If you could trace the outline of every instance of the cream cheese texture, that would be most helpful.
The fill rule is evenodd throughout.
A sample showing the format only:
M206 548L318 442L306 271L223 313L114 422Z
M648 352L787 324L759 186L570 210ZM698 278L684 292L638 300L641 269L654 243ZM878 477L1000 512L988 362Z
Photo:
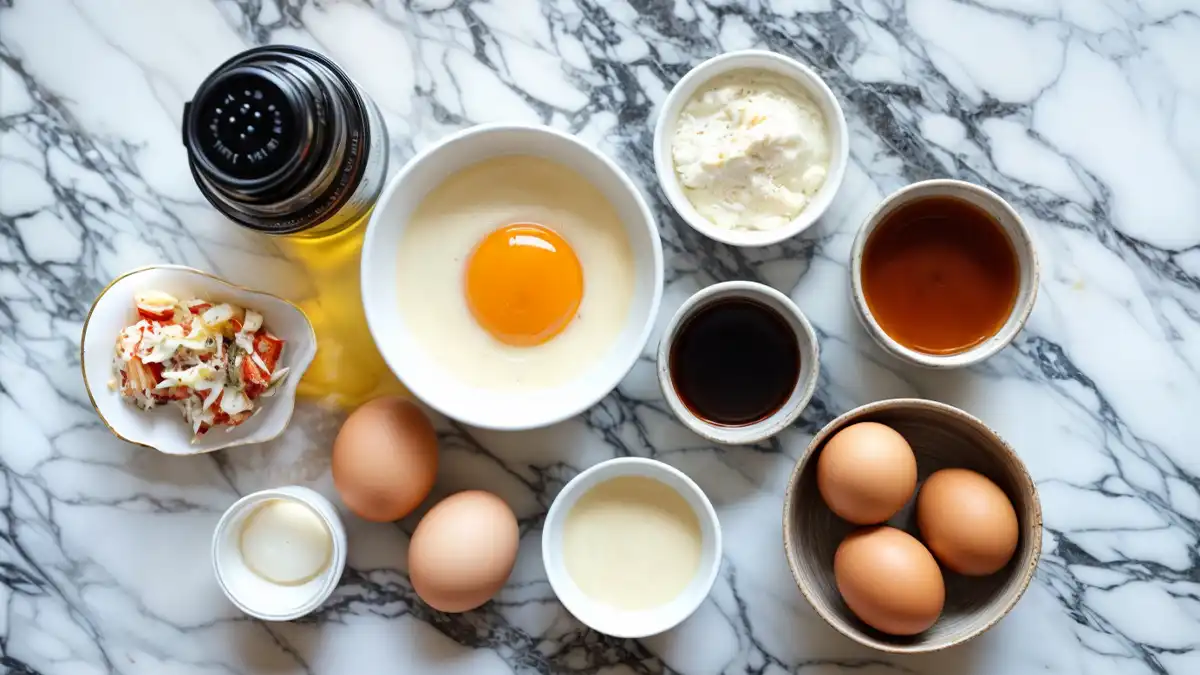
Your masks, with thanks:
M817 104L792 81L769 71L740 69L715 78L685 105L678 120L672 142L672 159L686 196L699 213L715 225L724 229L769 230L784 226L798 216L825 181L830 159L830 141L827 122Z

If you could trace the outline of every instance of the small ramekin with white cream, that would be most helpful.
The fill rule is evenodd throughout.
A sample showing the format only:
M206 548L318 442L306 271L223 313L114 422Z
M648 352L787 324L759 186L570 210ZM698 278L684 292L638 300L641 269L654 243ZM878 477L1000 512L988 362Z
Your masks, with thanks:
M239 499L227 510L216 526L212 543L212 561L218 584L229 599L246 614L268 621L290 621L314 611L333 593L345 567L347 543L345 529L333 505L319 493L301 486L286 486L257 492Z
M714 240L738 246L766 246L791 237L810 227L828 208L842 180L848 159L848 135L841 107L831 90L811 69L791 59L772 52L754 50L729 53L709 60L692 69L672 90L661 109L655 131L654 151L657 176L672 206L691 227Z

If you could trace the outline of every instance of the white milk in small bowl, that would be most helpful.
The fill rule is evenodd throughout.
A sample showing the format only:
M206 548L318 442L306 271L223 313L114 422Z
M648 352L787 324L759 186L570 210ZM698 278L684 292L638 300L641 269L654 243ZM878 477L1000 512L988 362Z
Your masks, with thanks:
M618 458L595 465L569 482L557 496L547 516L542 539L543 558L550 584L563 605L581 622L602 633L623 638L639 638L667 631L689 617L708 595L719 571L722 551L720 525L712 505L697 485L682 472L659 461L641 458Z

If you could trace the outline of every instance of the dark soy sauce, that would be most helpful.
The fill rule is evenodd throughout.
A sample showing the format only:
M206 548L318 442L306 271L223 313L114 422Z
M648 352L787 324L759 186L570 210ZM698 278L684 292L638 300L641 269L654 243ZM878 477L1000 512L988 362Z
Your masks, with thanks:
M710 423L727 426L743 426L765 419L781 408L795 389L800 373L800 353L797 337L785 318L772 308L755 301L740 298L718 301L701 309L688 318L677 333L669 355L669 370L677 393L692 413Z

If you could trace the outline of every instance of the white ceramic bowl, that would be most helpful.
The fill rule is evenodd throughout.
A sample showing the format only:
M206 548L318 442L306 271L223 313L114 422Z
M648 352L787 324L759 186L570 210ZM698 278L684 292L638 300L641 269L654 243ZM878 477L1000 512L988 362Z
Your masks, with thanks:
M81 339L81 361L84 381L92 404L100 418L114 435L128 442L175 455L199 454L240 445L270 441L282 433L293 414L297 384L315 357L317 346L316 338L309 320L297 306L273 295L237 286L206 272L179 265L158 265L131 270L114 279L96 298L86 318ZM229 429L215 428L193 444L192 430L175 405L161 405L150 411L144 411L122 400L119 392L110 389L114 343L120 331L138 320L133 300L136 293L148 290L162 290L180 299L199 298L230 302L262 313L266 327L286 343L278 366L292 369L273 397L262 400L260 411L243 424Z
M1011 343L1023 327L1035 304L1039 282L1039 266L1033 241L1019 214L1000 196L982 186L951 179L925 180L902 188L884 199L866 219L856 234L851 253L851 281L852 299L856 314L869 335L888 353L910 364L933 369L949 369L970 366L989 358ZM998 222L1010 241L1017 256L1019 283L1018 294L1012 312L996 334L975 347L959 353L942 355L924 353L905 347L887 335L871 313L862 288L862 264L866 242L882 220L898 208L913 201L928 197L951 197L965 201L985 211Z
M722 537L720 524L716 513L704 492L684 473L666 464L652 459L626 457L604 461L589 468L574 478L558 493L547 514L542 533L542 556L550 585L563 606L581 622L599 632L619 638L639 638L664 632L679 624L694 612L709 594L719 572L722 556ZM597 485L620 476L641 476L658 480L673 489L686 500L696 514L701 528L702 544L699 568L688 586L673 601L658 607L637 611L621 610L592 599L581 591L570 576L564 564L562 547L564 523L568 514L580 497Z
M663 396L675 417L696 433L713 442L724 444L749 444L770 438L795 422L810 400L816 389L820 372L818 339L809 321L791 299L774 288L754 282L742 281L731 281L715 284L702 289L685 301L668 324L661 339L657 356L657 373ZM675 388L669 366L671 348L680 329L696 312L715 302L738 298L755 301L775 310L790 326L796 337L800 352L800 372L795 388L782 406L770 416L752 424L737 426L716 425L695 415L683 402Z
M211 549L213 566L217 581L225 595L242 611L257 618L270 621L288 621L304 616L317 608L333 593L344 571L347 553L347 536L342 522L330 501L315 491L301 486L287 486L256 492L241 498L226 511L215 528ZM246 518L262 503L272 499L283 499L299 501L309 507L322 519L332 538L332 556L329 566L320 574L304 584L288 586L272 583L254 574L245 564L239 550L240 533Z
M770 245L791 238L812 226L828 208L843 180L849 153L849 138L845 117L839 102L827 84L810 68L788 57L770 51L746 50L727 53L707 60L693 68L671 89L660 110L655 129L653 148L655 167L659 182L672 206L690 226L711 239L731 245L753 247ZM698 212L686 195L676 173L672 153L672 140L680 113L686 104L714 78L732 71L744 69L767 70L792 80L818 105L826 120L831 144L830 162L825 182L798 216L785 226L765 231L736 230L718 227Z
M502 430L528 429L549 425L583 412L614 389L641 354L656 318L663 285L663 254L655 220L637 188L611 160L573 136L542 126L481 125L454 134L413 157L388 185L374 210L365 237L362 256L362 288L367 321L378 348L391 369L412 393L446 416L477 427ZM397 250L409 217L428 192L456 172L491 157L519 154L539 156L567 166L589 181L607 197L624 224L634 257L634 291L625 325L613 346L579 377L558 387L534 391L486 390L463 382L427 353L410 332L399 310L397 275Z

